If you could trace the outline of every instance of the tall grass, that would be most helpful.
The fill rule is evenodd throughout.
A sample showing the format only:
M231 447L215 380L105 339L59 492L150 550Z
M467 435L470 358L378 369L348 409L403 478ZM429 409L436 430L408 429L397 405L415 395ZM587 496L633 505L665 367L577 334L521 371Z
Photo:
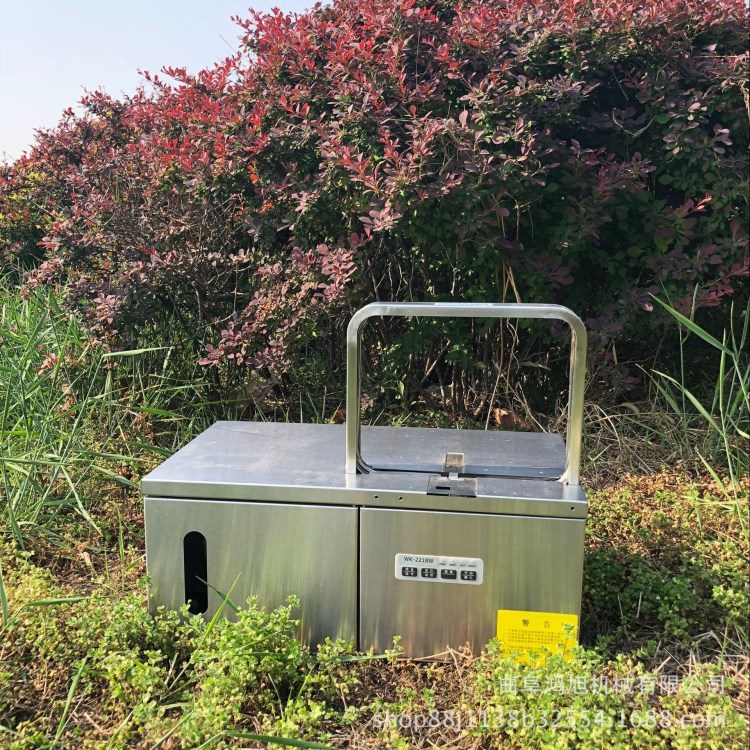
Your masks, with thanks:
M56 518L73 512L96 530L92 506L118 485L135 489L140 471L169 453L210 423L220 407L205 396L209 391L203 379L204 372L172 347L150 347L126 352L109 353L92 342L72 315L60 309L51 290L43 290L23 299L11 284L0 282L0 508L18 544L24 547L29 536L42 532L54 542L56 535ZM169 405L179 403L179 408L173 411Z
M717 483L727 498L739 503L742 482L747 478L750 471L750 365L750 305L739 315L731 308L727 326L720 341L690 318L658 299L656 300L680 325L680 357L682 365L680 379L660 371L653 371L654 384L671 411L676 415L687 450L694 450L702 463ZM717 358L716 376L706 393L697 393L685 385L684 364L693 337L700 338L711 346ZM696 427L699 438L689 437ZM680 440L680 434L673 439Z

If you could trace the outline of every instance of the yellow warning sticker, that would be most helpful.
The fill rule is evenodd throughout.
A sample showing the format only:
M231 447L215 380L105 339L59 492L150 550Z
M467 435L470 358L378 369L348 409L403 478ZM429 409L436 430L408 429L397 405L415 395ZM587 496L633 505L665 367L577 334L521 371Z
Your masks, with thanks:
M497 638L501 643L503 655L508 655L514 652L520 652L518 657L520 662L529 663L529 651L541 652L543 648L550 653L563 655L568 659L570 649L578 643L578 616L571 614L510 610L497 610Z

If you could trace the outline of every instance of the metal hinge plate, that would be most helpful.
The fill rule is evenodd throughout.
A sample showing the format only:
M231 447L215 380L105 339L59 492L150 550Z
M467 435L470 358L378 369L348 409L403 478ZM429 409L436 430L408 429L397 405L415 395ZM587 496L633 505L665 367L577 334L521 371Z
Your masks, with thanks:
M477 482L476 478L470 477L464 477L454 478L437 475L430 475L428 483L427 495L434 495L476 497L477 489Z

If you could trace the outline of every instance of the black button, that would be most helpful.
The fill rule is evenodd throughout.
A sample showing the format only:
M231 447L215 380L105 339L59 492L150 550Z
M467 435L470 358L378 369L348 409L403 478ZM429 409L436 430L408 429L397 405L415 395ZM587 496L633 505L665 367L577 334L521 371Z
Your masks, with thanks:
M401 573L405 577L417 577L417 567L402 567Z
M461 571L461 580L469 581L473 581L477 580L477 572L470 570Z
M444 579L455 580L457 577L457 571L453 569L441 569L441 578Z
M424 578L437 578L437 568L421 568L421 576Z

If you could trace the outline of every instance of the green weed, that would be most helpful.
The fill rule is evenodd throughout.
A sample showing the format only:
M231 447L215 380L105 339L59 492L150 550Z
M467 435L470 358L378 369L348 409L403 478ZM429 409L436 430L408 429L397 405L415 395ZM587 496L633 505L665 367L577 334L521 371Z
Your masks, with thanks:
M741 315L735 315L734 307L730 309L728 325L720 341L694 321L655 297L658 302L680 325L680 351L681 371L680 380L659 370L653 373L654 383L668 406L678 418L682 436L669 435L679 443L685 442L693 430L695 418L701 421L703 440L697 454L705 467L719 485L727 499L733 502L739 518L744 520L747 510L738 505L740 486L750 470L750 366L750 304ZM718 358L715 381L706 399L686 386L685 372L686 350L691 336L699 338L710 345ZM696 450L695 441L690 440L685 452ZM728 483L719 477L719 473L725 471L728 476Z
M49 540L61 542L58 519L75 513L95 535L101 532L91 513L92 506L116 487L138 489L134 480L144 470L171 452L210 423L223 407L206 398L207 388L195 364L182 374L183 357L171 347L149 347L123 352L108 353L93 344L72 315L59 309L54 294L43 289L24 299L0 280L0 344L4 353L0 360L0 492L3 497L2 511L17 544L23 548L30 538L43 534ZM179 401L180 412L169 409Z

